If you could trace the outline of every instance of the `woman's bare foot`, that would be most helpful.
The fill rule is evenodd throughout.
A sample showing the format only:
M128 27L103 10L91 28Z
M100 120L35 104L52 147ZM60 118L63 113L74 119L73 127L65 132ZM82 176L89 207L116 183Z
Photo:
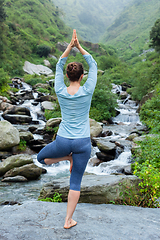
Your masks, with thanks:
M77 222L72 219L70 220L66 220L64 226L65 229L68 229L78 224L77 223Z
M68 159L70 162L70 170L69 168L70 173L71 173L73 165L72 152L69 156L69 159Z

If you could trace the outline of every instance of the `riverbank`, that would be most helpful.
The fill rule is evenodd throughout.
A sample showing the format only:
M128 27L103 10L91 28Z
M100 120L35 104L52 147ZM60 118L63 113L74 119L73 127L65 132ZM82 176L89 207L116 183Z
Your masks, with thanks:
M86 204L78 204L77 208L74 215L74 219L78 221L78 225L68 230L63 229L65 215L66 211L67 203L54 203L35 201L29 201L22 204L23 205L6 206L0 209L0 239L5 240L58 240L66 239L67 240L83 239L88 240L94 239L95 240L156 240L160 239L160 209L152 209L135 207L104 204L100 205Z

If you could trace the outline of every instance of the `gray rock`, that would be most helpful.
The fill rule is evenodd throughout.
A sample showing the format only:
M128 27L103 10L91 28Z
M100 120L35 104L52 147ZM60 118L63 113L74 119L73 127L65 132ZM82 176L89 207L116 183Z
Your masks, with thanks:
M39 178L39 177L42 173L42 168L41 168L37 166L33 163L29 164L19 167L14 168L5 173L4 178L11 177L20 176L18 175L23 176L29 180L35 180Z
M105 175L107 176L101 175L100 176L94 175L84 175L82 181L81 191L80 202L91 203L109 203L110 201L114 201L118 198L122 198L122 196L120 196L120 192L123 192L123 187L120 183L126 183L130 185L135 184L140 181L137 177L133 176L124 176L126 175L119 176ZM45 184L42 189L39 197L40 199L48 197L53 197L54 193L57 192L63 195L62 196L63 201L67 201L67 196L69 188L69 178L62 178L55 181Z
M100 124L93 119L90 119L90 132L91 138L96 137L100 135L102 133L103 129L101 125L102 124Z
M33 139L34 139L33 134L31 132L27 131L20 131L19 134L21 140L25 140L27 142Z
M115 143L111 143L110 141L107 140L109 139L101 138L97 141L97 145L100 151L108 153L108 152L116 149L116 147Z
M44 65L50 68L51 66L50 62L46 59L44 61Z
M128 93L124 91L123 90L120 94L120 99L126 99L128 95Z
M62 118L52 118L48 120L46 124L46 127L52 127L52 128L59 125L62 120Z
M26 201L21 205L5 206L1 207L0 216L0 235L2 240L19 240L17 239L26 240L64 240L62 239L71 240L124 240L160 240L160 209L152 209L129 206L123 206L107 204L100 205L92 204L78 204L73 219L78 222L77 226L68 230L64 229L63 230L64 220L66 213L67 203L55 203L35 201Z
M133 139L139 136L137 133L133 133L129 135L126 139L126 140L133 141Z
M45 66L41 65L36 65L31 63L27 61L25 61L23 68L23 70L27 73L32 75L35 74L39 75L43 74L44 75L48 75L53 74L52 70L49 68Z
M5 121L0 121L0 150L6 150L12 148L14 146L18 145L20 141L19 133L17 129L10 123L9 122L4 120Z
M99 160L101 159L99 159L95 157L92 158L90 158L88 164L93 167L96 166L97 166L101 163L103 162Z
M57 45L58 50L62 51L63 53L65 51L69 44L66 42L58 42ZM73 48L72 49L70 53L71 55L76 56L77 53L79 53L79 50L75 47Z
M32 121L32 117L25 115L11 114L3 114L3 118L13 124L15 124L20 123L18 124L27 123L31 123Z
M23 176L18 176L18 175L14 177L7 177L1 180L3 182L27 182L28 181L27 178L26 178Z
M48 109L46 110L54 110L56 106L56 103L51 102L47 101L45 101L41 103L42 110Z
M20 154L18 155L14 155L5 159L3 162L0 162L0 176L2 176L8 171L13 168L22 166L26 164L33 163L33 160L31 156L27 154Z

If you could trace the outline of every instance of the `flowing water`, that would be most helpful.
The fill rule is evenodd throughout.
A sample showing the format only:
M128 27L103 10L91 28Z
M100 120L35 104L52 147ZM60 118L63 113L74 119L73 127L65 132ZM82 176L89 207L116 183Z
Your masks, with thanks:
M135 102L129 99L130 98L123 100L118 100L118 110L120 113L117 117L113 118L113 122L117 124L103 126L104 131L110 130L113 134L105 138L109 140L114 140L118 141L123 142L124 147L124 151L113 160L108 162L102 162L98 167L93 167L89 164L87 165L86 172L95 174L100 175L107 175L117 173L122 167L126 166L130 163L131 159L131 146L130 142L125 140L131 131L141 124L137 112L136 112L138 107ZM0 202L9 201L17 201L19 202L30 199L37 199L43 184L59 178L69 176L69 162L67 161L62 162L48 166L44 166L39 163L36 158L36 154L32 156L35 164L41 167L47 168L47 173L41 175L40 179L34 181L30 181L26 183L0 183ZM45 122L42 120L38 120L37 116L37 112L41 112L41 106L39 102L37 106L35 106L32 104L37 97L37 93L33 93L34 99L30 100L26 100L21 106L29 108L31 113L32 119L39 122L39 124L33 125L39 128L43 128L45 126ZM17 128L27 130L30 125L13 125ZM23 82L23 90L30 91L33 89L27 84ZM91 157L95 157L95 153L99 151L97 147L92 147ZM121 87L114 85L113 88L113 92L121 91ZM34 134L34 139L43 139L43 136L38 134ZM0 119L3 120L2 116L2 112L0 112ZM116 123L123 123L123 125L119 125Z

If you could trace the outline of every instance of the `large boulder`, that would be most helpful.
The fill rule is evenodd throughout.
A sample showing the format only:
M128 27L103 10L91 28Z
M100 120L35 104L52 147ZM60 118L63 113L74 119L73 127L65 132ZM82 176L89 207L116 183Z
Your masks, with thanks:
M3 120L5 121L0 121L0 150L5 150L10 149L14 146L18 145L20 141L19 132L12 124L7 121Z
M52 118L48 120L46 124L46 129L48 127L52 127L52 128L59 125L62 120L62 118Z
M116 147L115 143L110 142L109 140L104 138L100 138L99 140L98 138L97 145L100 151L108 153L109 152L116 149Z
M28 142L33 139L34 139L33 134L31 132L27 131L23 131L25 130L19 132L20 139L25 141Z
M121 194L124 190L124 184L136 186L139 181L140 181L137 177L133 176L117 175L105 175L107 176L102 175L96 176L98 175L84 175L83 177L81 189L81 194L79 202L88 203L95 203L97 204L110 203L110 201L114 201L118 199L122 198ZM57 181L55 181L44 184L44 185L40 193L39 199L43 199L44 198L49 197L53 198L55 192L62 194L62 199L63 201L67 201L67 197L69 188L69 178L62 178Z
M93 119L90 119L90 134L91 138L96 137L100 135L102 133L103 129L101 125L102 124L100 124Z
M27 154L20 154L18 155L14 155L7 158L2 162L0 162L0 176L2 176L8 171L11 169L16 168L14 167L18 167L28 164L33 163L33 160L31 156Z
M68 46L69 44L66 42L58 42L57 45L58 50L64 52ZM76 56L77 53L79 53L79 50L75 47L73 48L72 49L70 53L71 55Z
M35 180L39 178L39 177L42 173L42 168L41 168L37 166L33 163L32 163L30 164L29 164L19 167L14 168L5 173L4 178L19 176L23 176L28 180Z
M41 107L44 112L45 109L50 110L54 110L56 106L56 103L55 103L48 101L44 101L41 103Z
M49 68L45 66L41 65L36 65L31 63L27 61L25 61L25 63L23 67L23 70L27 73L32 75L35 74L39 75L43 74L44 75L48 75L53 74L52 70Z

